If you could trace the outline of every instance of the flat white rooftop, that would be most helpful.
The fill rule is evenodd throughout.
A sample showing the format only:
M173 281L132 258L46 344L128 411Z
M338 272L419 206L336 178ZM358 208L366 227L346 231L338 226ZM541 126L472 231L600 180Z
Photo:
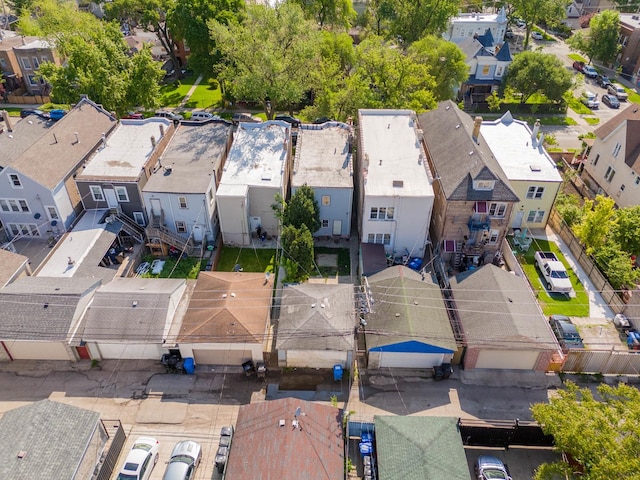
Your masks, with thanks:
M359 119L363 164L365 179L365 196L402 196L429 197L434 195L431 183L431 176L419 136L419 130L415 113L410 110L359 110Z
M122 120L116 129L106 139L106 145L100 146L95 154L89 161L78 178L125 178L138 179L141 170L149 159L155 149L151 143L152 135L157 143L161 138L161 126L165 132L171 124L171 120L155 117L143 120Z
M538 140L534 143L532 137L532 132L525 122L513 119L511 113L507 112L500 118L496 120L483 122L480 130L483 137L509 180L516 180L561 182L562 178L554 162L542 145L538 146Z
M292 187L298 187L306 184L311 187L353 188L353 179L352 156L349 150L351 127L343 123L335 122L330 122L321 125L303 124L299 129L296 147L296 156L292 178Z
M224 194L226 186L263 186L278 187L282 186L290 139L290 125L281 121L268 121L258 124L242 123L238 126L221 178L218 194ZM236 188L231 190L240 191Z

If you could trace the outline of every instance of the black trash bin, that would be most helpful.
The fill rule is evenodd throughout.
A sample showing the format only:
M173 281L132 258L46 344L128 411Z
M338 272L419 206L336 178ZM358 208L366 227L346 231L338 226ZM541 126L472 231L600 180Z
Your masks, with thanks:
M450 363L443 363L442 365L443 373L443 377L444 379L448 379L451 375L453 372L453 370Z
M433 378L437 381L442 380L444 376L442 365L437 365L433 367Z

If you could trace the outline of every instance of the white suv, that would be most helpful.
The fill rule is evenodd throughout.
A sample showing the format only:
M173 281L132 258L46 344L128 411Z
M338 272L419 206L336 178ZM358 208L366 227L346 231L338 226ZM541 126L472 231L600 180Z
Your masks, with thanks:
M628 97L628 95L624 88L619 84L613 83L611 83L607 88L608 92L613 95L617 97L619 101L626 101Z
M116 480L148 480L154 467L158 461L159 455L159 442L155 438L147 437L139 437L136 440L123 465Z
M597 94L587 91L586 91L582 93L581 102L591 109L595 109L599 108L599 104L600 104L599 100L597 98Z

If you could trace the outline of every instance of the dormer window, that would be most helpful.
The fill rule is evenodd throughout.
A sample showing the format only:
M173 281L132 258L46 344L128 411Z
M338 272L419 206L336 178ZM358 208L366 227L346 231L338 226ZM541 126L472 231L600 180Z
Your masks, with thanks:
M486 191L490 191L494 189L495 184L495 180L474 180L473 185L474 190Z

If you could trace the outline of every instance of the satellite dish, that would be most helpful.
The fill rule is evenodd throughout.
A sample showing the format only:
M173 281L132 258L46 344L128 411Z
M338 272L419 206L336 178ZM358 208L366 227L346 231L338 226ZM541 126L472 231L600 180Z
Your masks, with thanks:
M297 417L301 416L302 413L301 408L302 407L297 407L294 416Z

